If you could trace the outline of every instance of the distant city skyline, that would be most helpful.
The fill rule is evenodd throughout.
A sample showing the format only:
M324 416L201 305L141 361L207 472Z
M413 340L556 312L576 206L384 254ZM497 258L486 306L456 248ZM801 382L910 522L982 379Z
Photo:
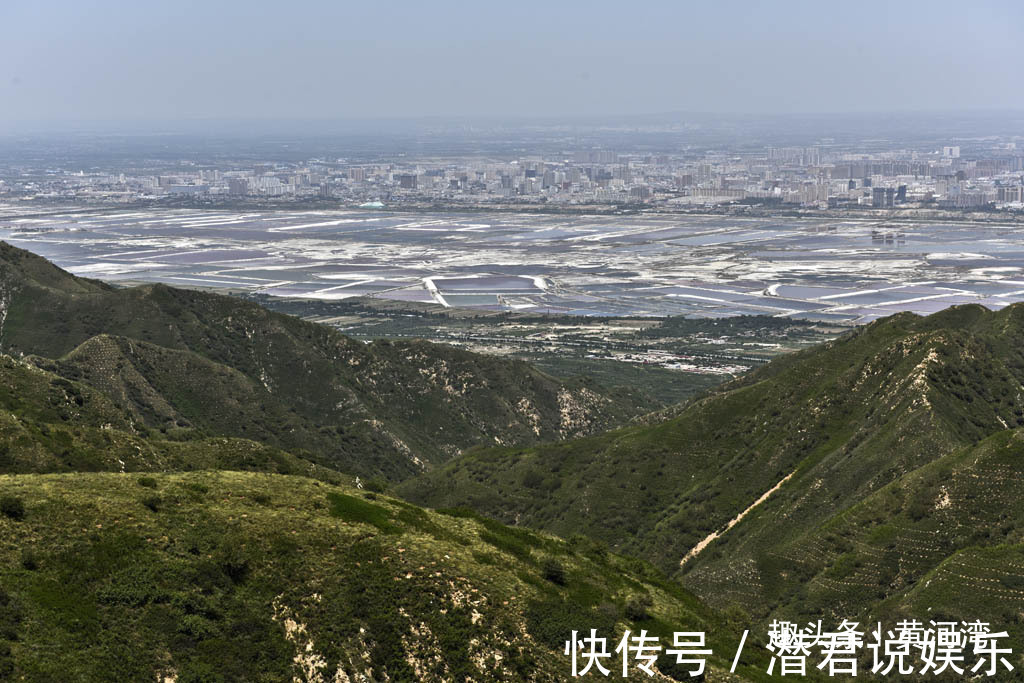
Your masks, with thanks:
M301 0L288 4L253 1L148 3L108 0L92 3L53 0L39 3L5 3L0 13L0 130L69 122L152 122L246 120L374 121L425 118L558 118L627 116L665 112L803 113L1024 110L1024 90L1014 86L1014 74L1024 59L1024 41L1019 40L1024 8L1015 1L862 3L839 6L814 2L757 3L753 2L694 3L660 1L634 5L601 1L545 3L528 0L500 6L454 2L374 4Z

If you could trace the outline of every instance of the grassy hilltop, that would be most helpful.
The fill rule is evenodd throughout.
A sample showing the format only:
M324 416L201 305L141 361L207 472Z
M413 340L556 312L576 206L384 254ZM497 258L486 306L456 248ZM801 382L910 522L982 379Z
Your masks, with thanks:
M691 595L642 562L621 558L582 538L570 542L481 519L465 511L429 512L397 500L299 477L240 472L140 475L108 473L0 476L0 674L5 679L37 681L191 681L390 680L557 681L567 678L568 661L560 652L572 629L600 628L609 638L624 628L645 629L668 639L675 630L707 630L718 653L711 661L708 680L741 680L726 673L740 633ZM751 653L742 680L760 680L760 653ZM665 660L659 680L686 679Z

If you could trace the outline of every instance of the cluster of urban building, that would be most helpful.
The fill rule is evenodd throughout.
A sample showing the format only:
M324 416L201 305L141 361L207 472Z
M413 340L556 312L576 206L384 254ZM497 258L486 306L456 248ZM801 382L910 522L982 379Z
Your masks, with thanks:
M270 198L276 201L326 199L373 207L415 202L490 204L526 203L703 206L731 203L770 204L819 208L915 208L1024 210L1024 140L992 139L966 147L951 145L931 150L901 150L863 151L824 143L805 147L766 147L758 150L685 152L670 154L650 154L594 149L500 160L470 157L362 162L343 159L271 163L250 166L181 162L152 173L95 171L68 168L8 173L0 181L0 194L9 199L76 199L109 202L127 202L175 197L217 199Z

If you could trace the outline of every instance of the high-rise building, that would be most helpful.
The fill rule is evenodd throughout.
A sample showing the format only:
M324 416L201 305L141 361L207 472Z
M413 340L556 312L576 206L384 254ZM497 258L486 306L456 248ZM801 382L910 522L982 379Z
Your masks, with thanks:
M1002 202L1021 202L1024 198L1024 189L1020 186L1004 186L997 189L997 201Z
M631 199L643 201L650 198L651 194L651 188L645 185L639 185L631 188L629 193Z
M233 177L228 179L228 188L229 194L241 196L248 194L249 188L249 182L244 178L237 178Z
M896 188L872 187L872 208L890 208L894 206L896 192Z

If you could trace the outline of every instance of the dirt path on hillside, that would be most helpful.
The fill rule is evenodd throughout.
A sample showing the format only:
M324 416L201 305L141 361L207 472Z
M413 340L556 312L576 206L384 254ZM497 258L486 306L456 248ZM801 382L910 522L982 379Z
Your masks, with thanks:
M704 550L708 545L728 531L737 524L754 509L763 503L775 492L783 485L795 475L796 471L794 470L761 496L752 504L728 523L724 529L712 533L702 540L688 552L680 562L680 567Z

